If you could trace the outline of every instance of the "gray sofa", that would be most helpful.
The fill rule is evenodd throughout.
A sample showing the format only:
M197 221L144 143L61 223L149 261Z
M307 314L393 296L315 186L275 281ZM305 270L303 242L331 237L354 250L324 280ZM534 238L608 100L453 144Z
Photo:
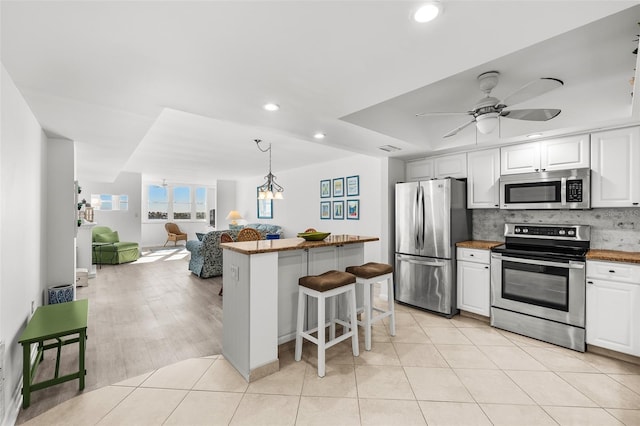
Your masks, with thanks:
M189 270L196 275L202 278L208 278L221 275L223 270L222 263L222 249L220 246L220 234L227 233L235 240L241 229L235 229L233 230L222 230L212 231L203 235L201 240L189 240L186 244L186 248L191 254L189 265ZM282 235L282 228L276 225L258 224L246 224L245 227L250 227L258 230L261 234L264 240L267 234L277 234L280 238Z

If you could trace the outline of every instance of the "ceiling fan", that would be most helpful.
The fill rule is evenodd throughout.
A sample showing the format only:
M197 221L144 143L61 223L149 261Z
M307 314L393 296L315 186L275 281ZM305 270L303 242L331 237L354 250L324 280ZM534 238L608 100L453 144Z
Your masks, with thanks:
M529 100L563 85L563 81L555 78L539 78L526 84L502 100L489 95L498 83L499 71L490 71L481 74L477 77L480 89L485 95L469 110L465 112L427 112L415 115L420 117L429 116L458 115L472 116L471 120L445 134L443 138L453 136L470 124L476 123L477 130L484 134L489 134L497 127L500 116L513 119L533 121L547 121L557 116L562 111L558 109L524 109L510 110L510 106Z

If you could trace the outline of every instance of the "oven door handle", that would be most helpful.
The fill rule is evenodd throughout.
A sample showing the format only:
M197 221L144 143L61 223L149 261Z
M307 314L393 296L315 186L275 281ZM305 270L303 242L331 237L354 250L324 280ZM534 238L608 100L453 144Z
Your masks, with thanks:
M491 256L494 258L500 258L501 260L514 262L517 263L522 263L535 265L556 267L570 269L584 269L585 265L584 262L569 261L568 263L564 263L554 262L539 260L519 258L504 256Z

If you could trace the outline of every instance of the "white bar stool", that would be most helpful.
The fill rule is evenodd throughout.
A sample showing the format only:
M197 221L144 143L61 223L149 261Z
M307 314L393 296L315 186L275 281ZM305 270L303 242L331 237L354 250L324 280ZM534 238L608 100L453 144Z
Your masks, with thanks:
M308 340L317 345L318 371L318 376L325 377L325 353L326 349L351 337L353 355L358 357L359 353L356 311L355 276L346 272L332 270L317 276L307 276L299 278L299 288L297 322L295 354L295 361L301 361L303 338ZM303 330L305 314L306 296L315 297L318 301L318 327L308 330ZM349 301L349 313L351 320L350 324L335 318L335 296L347 294ZM347 332L336 338L335 333L335 323L342 324ZM330 298L330 315L329 324L325 320L325 301ZM330 340L325 343L325 327L330 324ZM317 338L310 335L317 330Z
M393 337L396 333L395 324L394 301L393 267L388 264L370 262L360 266L350 266L346 268L346 271L356 276L356 283L364 286L364 319L357 322L365 329L365 348L367 351L371 350L371 342L372 324L386 317L390 317L390 332ZM387 281L387 301L388 305L387 310L381 309L373 306L373 284L382 281ZM373 317L373 311L381 313Z

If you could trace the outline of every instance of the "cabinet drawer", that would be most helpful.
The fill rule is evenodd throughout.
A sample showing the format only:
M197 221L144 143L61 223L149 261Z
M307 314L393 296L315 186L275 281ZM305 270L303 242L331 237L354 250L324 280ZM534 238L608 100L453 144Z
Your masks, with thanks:
M596 279L603 279L620 282L634 283L640 285L640 265L618 262L587 261L587 279L591 278Z
M490 264L490 251L488 250L477 249L463 248L457 248L457 260L469 261L479 263Z

